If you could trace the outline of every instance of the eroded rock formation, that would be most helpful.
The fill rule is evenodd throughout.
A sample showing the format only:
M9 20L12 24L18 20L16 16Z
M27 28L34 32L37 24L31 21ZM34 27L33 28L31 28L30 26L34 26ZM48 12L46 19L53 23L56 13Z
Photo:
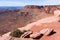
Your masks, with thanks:
M14 10L9 8L10 9L6 9L0 10L0 33L1 35L8 32L16 29L17 28L22 27L28 24L36 21L46 17L54 15L53 11L54 13L54 10L58 10L56 9L60 10L60 6L58 5L54 6L56 5L52 6L44 6L32 5L28 5L24 7L20 9L21 8L18 8ZM3 31L3 32L2 33L2 31Z

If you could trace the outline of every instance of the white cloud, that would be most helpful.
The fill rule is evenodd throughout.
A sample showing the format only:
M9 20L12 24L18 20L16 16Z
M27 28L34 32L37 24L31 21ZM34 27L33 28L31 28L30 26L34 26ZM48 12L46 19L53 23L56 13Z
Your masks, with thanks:
M0 0L0 6L18 6L31 5L60 5L60 0Z

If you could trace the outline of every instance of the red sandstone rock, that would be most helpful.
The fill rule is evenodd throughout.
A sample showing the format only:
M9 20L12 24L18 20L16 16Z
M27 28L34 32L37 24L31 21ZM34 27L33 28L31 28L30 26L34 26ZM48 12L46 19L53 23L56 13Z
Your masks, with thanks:
M52 23L44 23L44 24L32 27L31 30L34 32L41 32L39 31L45 28L50 28L54 29L54 30L56 33L50 36L48 36L44 35L40 40L60 40L60 30L59 32L60 28L60 22L56 22Z

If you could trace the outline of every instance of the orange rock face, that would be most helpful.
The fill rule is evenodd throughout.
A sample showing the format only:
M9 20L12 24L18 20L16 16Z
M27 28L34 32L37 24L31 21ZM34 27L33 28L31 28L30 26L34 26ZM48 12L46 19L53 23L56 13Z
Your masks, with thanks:
M56 33L49 36L45 35L39 40L60 40L60 30L59 32L60 28L60 23L58 22L54 22L56 23L44 23L44 24L32 27L31 30L34 32L38 32L43 29L46 28L50 28L54 29L54 30Z

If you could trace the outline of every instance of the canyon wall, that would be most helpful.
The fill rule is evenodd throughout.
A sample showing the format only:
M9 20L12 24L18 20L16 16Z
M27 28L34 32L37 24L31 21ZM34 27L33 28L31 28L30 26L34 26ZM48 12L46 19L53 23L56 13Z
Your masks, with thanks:
M28 5L24 6L24 7L20 9L20 8L13 10L9 8L10 9L3 9L2 12L0 10L0 33L1 35L8 32L16 29L20 27L22 27L30 23L34 22L38 20L46 17L53 16L54 14L54 10L58 10L56 9L60 10L60 6L59 5L49 6L43 6L31 5ZM4 10L4 11L3 12L3 10Z

